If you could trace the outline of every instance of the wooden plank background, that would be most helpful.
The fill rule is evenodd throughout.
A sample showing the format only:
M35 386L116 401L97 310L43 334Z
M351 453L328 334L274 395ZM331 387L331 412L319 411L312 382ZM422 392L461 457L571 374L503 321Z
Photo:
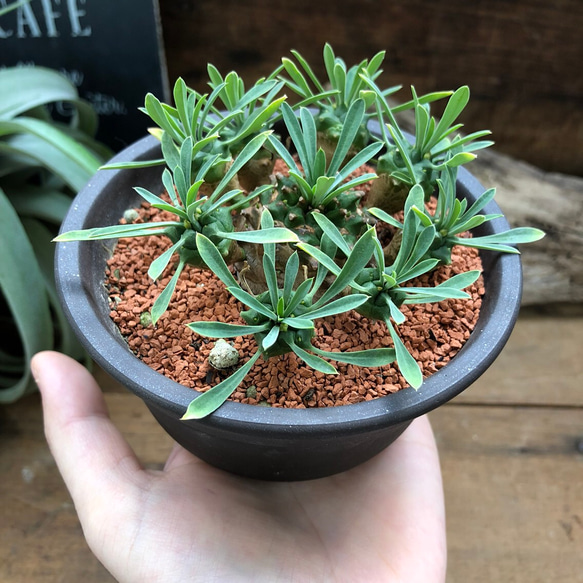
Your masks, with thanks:
M439 2L424 0L333 0L311 1L257 0L250 2L199 0L160 0L166 51L171 84L179 74L201 91L206 87L206 62L214 63L224 74L234 68L250 83L269 73L292 48L299 50L323 77L322 48L327 40L350 65L381 50L387 50L382 80L386 85L403 84L403 97L412 83L421 92L470 86L472 98L463 119L468 130L492 129L499 150L547 170L583 175L583 76L579 73L583 62L583 3L579 0L558 0L554 2L539 0L446 0Z
M583 583L583 491L580 484L583 473L583 360L579 356L583 340L583 318L536 314L532 310L522 314L505 350L488 372L458 398L430 415L440 451L446 500L449 562L447 583ZM63 582L112 583L112 579L87 549L75 512L44 439L39 396L33 395L20 402L0 409L0 580L4 583L59 583ZM172 444L138 398L130 394L98 371L96 375L104 388L111 415L147 467L161 469Z

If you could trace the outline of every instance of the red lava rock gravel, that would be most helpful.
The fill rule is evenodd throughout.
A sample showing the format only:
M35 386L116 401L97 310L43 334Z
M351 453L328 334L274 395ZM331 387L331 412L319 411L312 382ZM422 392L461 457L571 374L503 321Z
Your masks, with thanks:
M110 298L111 316L134 353L153 369L182 384L200 391L208 390L234 371L217 371L208 364L207 357L215 341L198 335L185 326L192 321L207 320L244 324L238 312L244 308L226 290L223 284L211 272L188 266L182 273L168 311L160 319L155 328L147 322L148 313L155 299L172 276L173 266L168 268L157 284L146 275L150 262L170 245L164 237L120 239L110 260L106 280ZM265 361L260 358L231 399L245 403L297 408L337 406L369 400L395 392L407 386L395 365L367 368L331 361L339 375L327 375L314 370L291 353ZM401 338L427 376L438 370L450 361L468 338L478 319L484 287L481 277L468 291L473 297L467 300L448 300L433 304L402 306L407 321L398 327ZM314 344L322 349L348 351L392 346L392 341L384 323L367 319L354 311L350 313L318 320ZM482 267L477 250L455 246L451 264L415 281L415 285L435 285L458 273ZM240 364L245 363L258 348L252 335L231 339L241 356ZM155 220L158 212L144 205L139 212L145 221Z

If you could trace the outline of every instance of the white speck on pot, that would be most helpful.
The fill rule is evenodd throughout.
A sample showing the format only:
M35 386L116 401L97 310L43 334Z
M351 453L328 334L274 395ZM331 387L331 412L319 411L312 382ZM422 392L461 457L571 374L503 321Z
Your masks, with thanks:
M209 362L215 369L223 369L231 367L237 364L239 359L239 354L236 349L223 339L219 339L209 354Z

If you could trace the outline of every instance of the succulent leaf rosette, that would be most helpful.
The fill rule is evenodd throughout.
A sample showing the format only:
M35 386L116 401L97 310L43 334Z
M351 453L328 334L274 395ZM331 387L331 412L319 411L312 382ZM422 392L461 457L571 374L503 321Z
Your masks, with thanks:
M171 303L175 286L186 263L212 271L243 307L240 325L217 322L192 322L187 325L196 333L216 340L253 334L258 350L231 375L192 401L183 419L206 417L228 399L260 357L267 359L290 352L317 371L332 375L338 372L330 361L373 367L395 362L409 385L418 389L423 381L420 368L399 337L398 328L405 320L402 305L471 297L464 290L478 279L479 271L463 272L434 287L415 287L413 280L450 261L452 248L457 245L517 254L516 244L539 240L544 234L538 229L523 227L496 236L467 238L460 235L498 216L480 214L496 191L490 188L470 206L456 197L457 168L477 157L474 152L491 144L486 130L460 136L457 120L469 99L468 87L419 96L412 87L413 99L394 107L385 100L401 87L379 88L383 52L350 68L326 44L323 59L329 83L321 82L305 59L295 50L274 72L248 89L235 71L223 76L213 65L208 66L210 94L199 94L179 79L174 86L174 105L165 104L148 94L143 110L157 126L150 131L161 141L162 159L117 165L108 168L161 165L165 196L136 186L137 193L154 207L174 214L175 220L141 224L125 224L60 234L58 241L86 240L155 235L167 237L172 245L151 263L149 274L156 281L176 256L174 275L152 305L152 327ZM350 352L326 352L313 344L318 319L354 310L385 323L394 347ZM400 129L394 114L406 109L414 109L416 126L413 140ZM439 99L448 99L441 120L431 117L428 104ZM388 227L394 231L391 253L381 245L379 230ZM370 134L369 120L379 119L381 135ZM272 173L277 159L288 169L285 175ZM293 106L287 103L286 88L301 99ZM430 213L425 202L435 197L435 211ZM369 195L363 196L364 185L370 185Z

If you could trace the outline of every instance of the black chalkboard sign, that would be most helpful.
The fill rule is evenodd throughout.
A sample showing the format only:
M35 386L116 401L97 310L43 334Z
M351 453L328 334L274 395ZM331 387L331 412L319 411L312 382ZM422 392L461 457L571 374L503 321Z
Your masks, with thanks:
M144 104L144 96L149 91L161 98L168 99L168 86L157 0L31 0L28 4L24 4L0 17L0 67L38 65L52 68L62 72L78 87L81 96L91 102L99 114L100 124L98 138L116 151L146 134L148 117L136 109ZM0 0L0 8L13 4L15 0Z

